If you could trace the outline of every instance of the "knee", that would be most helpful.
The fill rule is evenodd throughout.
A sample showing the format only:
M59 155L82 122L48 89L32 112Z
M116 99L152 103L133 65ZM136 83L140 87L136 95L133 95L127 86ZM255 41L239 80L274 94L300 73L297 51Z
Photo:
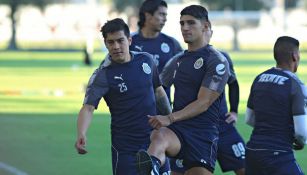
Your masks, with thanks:
M165 138L165 133L164 133L160 130L155 130L151 133L151 137L150 138L151 142L163 142L163 138Z

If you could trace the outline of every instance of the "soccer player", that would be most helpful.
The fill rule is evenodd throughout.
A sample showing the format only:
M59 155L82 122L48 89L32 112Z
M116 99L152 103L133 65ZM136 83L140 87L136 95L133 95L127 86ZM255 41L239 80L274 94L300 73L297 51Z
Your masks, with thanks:
M139 28L139 31L132 34L132 43L129 49L133 51L143 52L147 52L153 55L155 61L158 68L159 73L161 73L163 68L169 59L182 50L181 46L177 40L161 32L165 24L167 15L167 3L163 0L145 0L142 4L139 11L139 20L138 24ZM170 100L170 88L164 88L169 98Z
M141 149L137 155L139 173L147 175L151 173L156 175L160 166L164 164L166 156L182 159L187 170L185 174L190 175L210 175L213 173L215 164L218 138L218 129L219 107L223 96L219 95L223 93L225 85L228 79L229 72L228 63L225 57L208 43L206 37L206 32L210 27L210 23L207 10L203 7L198 5L192 5L184 8L181 12L180 22L182 35L185 41L188 45L188 49L183 54L179 54L172 62L168 63L167 70L163 70L161 77L164 85L169 86L173 83L175 88L173 113L166 115L149 116L149 122L155 129L151 136L151 143L147 152Z
M239 87L232 61L227 53L220 51L226 58L229 64L230 72L229 78L227 82L229 90L229 97L230 109L229 113L227 107L226 98L223 98L220 110L221 110L219 124L219 137L217 155L217 159L220 166L223 172L234 171L238 175L244 175L245 153L245 144L243 139L238 132L234 125L237 120L238 107L239 101ZM171 159L171 165L172 175L184 175L185 169L182 164L182 160L178 159ZM207 31L207 35L206 39L210 40L212 36L213 32L210 26L210 30Z
M109 108L111 115L112 165L114 175L137 175L135 155L139 149L147 149L150 141L150 135L152 128L149 124L147 115L156 115L156 107L165 114L171 113L171 108L167 96L161 84L156 67L151 56L146 53L135 53L129 51L129 46L131 42L130 33L128 26L122 19L117 18L107 22L101 29L102 34L104 38L104 42L109 53L107 57L90 78L85 97L83 106L79 113L77 125L77 140L75 146L77 150L80 154L86 154L86 133L91 121L93 115L93 111L97 108L100 100L103 97Z
M304 174L295 159L293 149L303 149L307 136L307 116L306 111L307 93L304 85L299 79L295 73L299 65L300 60L299 41L294 38L287 36L282 36L277 39L274 46L274 58L276 62L276 66L258 75L255 79L252 85L248 101L246 115L246 122L253 127L253 130L250 139L247 143L246 148L246 175L302 175Z

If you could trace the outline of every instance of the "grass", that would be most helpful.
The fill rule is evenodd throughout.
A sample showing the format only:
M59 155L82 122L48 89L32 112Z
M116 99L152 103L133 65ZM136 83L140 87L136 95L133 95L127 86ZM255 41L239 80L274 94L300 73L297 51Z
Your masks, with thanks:
M111 169L110 120L107 107L105 103L100 104L99 108L95 113L93 121L88 133L88 146L89 154L82 156L78 155L73 147L76 135L76 121L77 115L82 104L84 93L84 87L88 79L92 72L104 56L104 53L95 53L93 60L94 66L90 67L83 65L83 57L81 52L62 53L56 52L0 52L0 163L2 162L25 172L29 175L61 175L72 174L81 175L86 174L97 175L99 174L108 175L112 174ZM239 108L240 118L238 125L238 130L247 141L252 129L243 123L243 116L245 109L250 86L255 76L266 69L274 66L274 61L270 52L258 53L260 52L231 52L230 54L234 63L240 85L240 97L241 99ZM301 58L302 59L298 74L303 81L307 83L307 61L306 59L307 53L302 53ZM307 150L296 152L297 160L305 172L307 172ZM12 175L12 173L0 168L0 175ZM216 175L222 174L218 166L215 173ZM229 175L233 173L225 173Z

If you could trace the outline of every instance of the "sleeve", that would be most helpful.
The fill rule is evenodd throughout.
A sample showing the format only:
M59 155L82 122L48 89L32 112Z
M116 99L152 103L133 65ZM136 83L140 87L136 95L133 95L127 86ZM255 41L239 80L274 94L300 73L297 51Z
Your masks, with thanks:
M292 87L291 92L292 90L292 112L293 116L302 115L306 115L306 111L305 109L307 101L306 93L306 89L304 85L298 82L294 79L291 80L293 80Z
M229 64L229 76L228 81L227 83L229 84L236 80L236 75L234 69L233 63L228 53L221 51L221 52L225 57L227 60Z
M236 75L234 70L233 63L229 55L225 52L221 51L221 52L225 57L227 60L229 64L229 77L227 83L229 88L229 92L228 92L229 97L230 111L238 113L239 97L239 86L238 82L236 78Z
M174 76L176 72L177 66L178 68L177 62L178 58L183 55L184 52L182 50L181 52L172 57L166 64L163 69L160 75L160 78L162 82L163 86L168 87L169 87L173 84L174 78Z
M231 112L235 112L238 113L239 97L239 85L237 80L234 81L229 84L228 83L229 91L229 98L230 110Z
M292 88L293 93L292 100L292 108L294 127L295 134L294 145L294 149L301 150L304 146L304 144L307 144L307 108L306 110L307 96L306 88L303 84L296 81L292 81L294 82Z
M96 69L89 80L83 104L86 104L93 105L97 110L98 106L98 105L101 99L108 91L109 90L106 76L106 72L105 69Z
M206 66L206 72L204 77L202 81L202 86L206 87L221 94L224 90L226 84L229 77L229 66L228 62L224 56L222 54L218 53L212 53L208 59Z

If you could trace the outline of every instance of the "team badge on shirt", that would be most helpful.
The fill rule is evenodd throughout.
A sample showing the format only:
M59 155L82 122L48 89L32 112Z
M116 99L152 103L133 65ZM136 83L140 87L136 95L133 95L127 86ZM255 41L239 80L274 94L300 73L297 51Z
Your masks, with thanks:
M164 53L168 53L170 50L170 48L168 44L163 42L161 45L161 49Z
M216 67L216 71L218 75L223 75L225 73L226 69L224 64L218 64Z
M176 166L180 168L183 168L183 160L181 159L176 159Z
M200 69L203 65L203 58L201 57L195 61L194 66L195 69Z
M150 74L151 73L151 69L147 63L143 63L142 66L143 70L146 74Z

